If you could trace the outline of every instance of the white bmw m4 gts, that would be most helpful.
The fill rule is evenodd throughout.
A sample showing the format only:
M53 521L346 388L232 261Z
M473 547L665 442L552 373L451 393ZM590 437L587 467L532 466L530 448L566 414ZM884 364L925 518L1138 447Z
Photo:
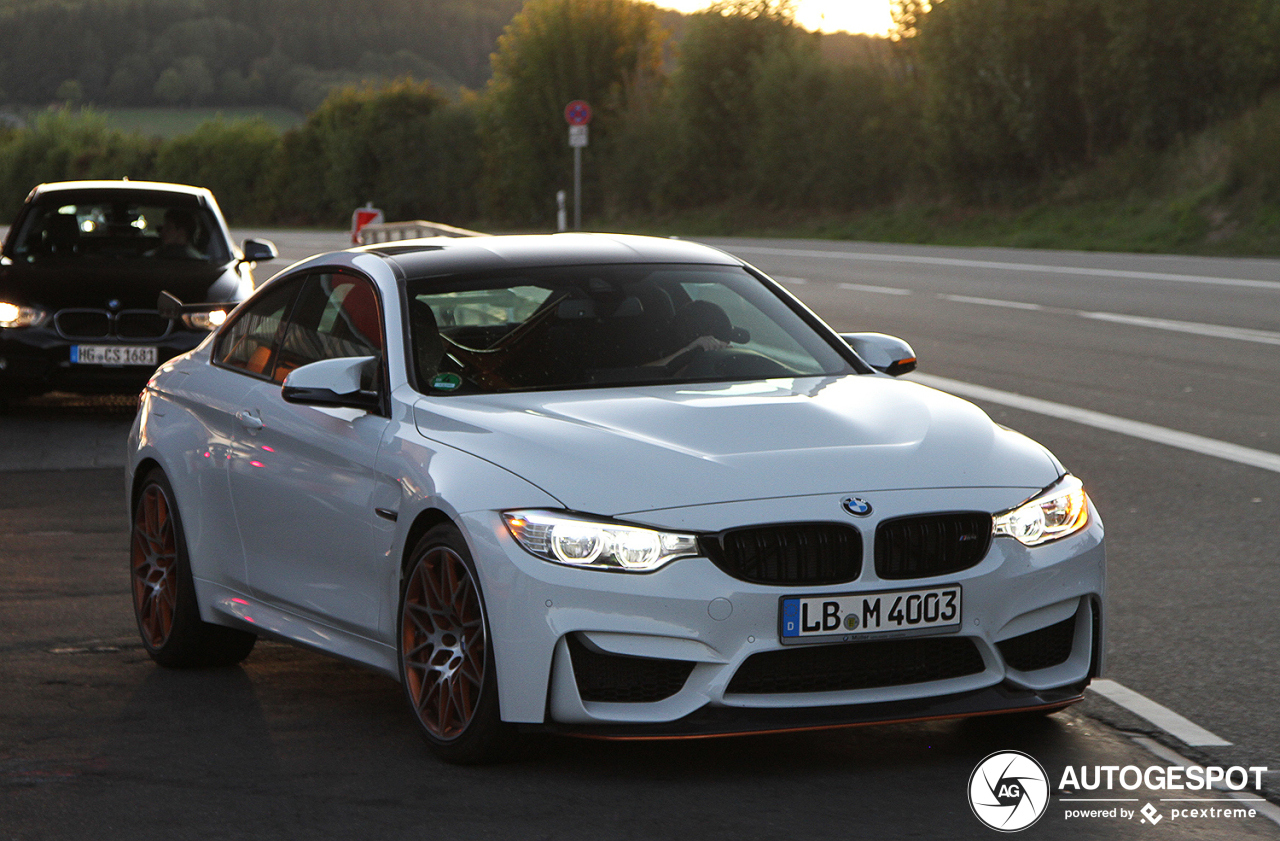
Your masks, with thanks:
M1043 446L996 424L969 402L899 378L916 363L908 343L879 333L838 334L763 273L717 249L680 241L607 234L417 239L324 254L294 265L263 285L197 348L162 365L147 385L131 432L127 473L133 601L145 648L161 666L228 665L248 657L257 636L286 640L367 666L398 679L427 744L448 762L491 762L524 730L633 739L714 735L1059 709L1077 700L1102 667L1105 579L1104 527L1081 485Z

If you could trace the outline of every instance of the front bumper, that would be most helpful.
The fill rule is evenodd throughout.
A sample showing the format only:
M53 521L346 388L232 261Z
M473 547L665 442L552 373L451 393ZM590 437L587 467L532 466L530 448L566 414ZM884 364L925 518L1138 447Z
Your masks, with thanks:
M760 585L734 579L704 558L686 558L648 575L566 568L528 555L509 535L496 512L477 512L464 517L487 605L504 720L602 736L684 736L830 726L1063 706L1077 699L1090 678L1100 673L1105 629L1105 555L1102 524L1093 509L1088 527L1067 539L1029 549L1009 538L997 538L981 563L953 575L907 581L877 579L873 560L876 521L915 512L1006 509L1028 497L1027 489L979 489L970 491L879 492L876 496L876 517L856 524L864 531L864 569L857 581L821 587ZM895 635L807 646L781 645L777 627L782 596L871 592L945 584L963 587L962 625L955 631L908 638ZM736 525L828 519L839 502L823 496L792 500L765 500L649 514L628 519L662 527L716 531ZM859 675L841 685L806 680L807 662ZM897 665L909 656L927 661L944 653L962 660L936 669L933 662ZM771 679L751 681L738 676L763 670ZM885 664L883 675L864 667L863 661ZM817 658L804 652L821 647Z
M124 340L112 337L73 340L62 337L53 330L43 328L0 328L0 391L9 395L36 394L57 391L84 393L126 393L139 391L159 365L197 346L210 334L206 331L172 330L161 339L136 339ZM150 346L156 348L156 365L119 365L79 364L72 361L71 348L77 345L113 345Z

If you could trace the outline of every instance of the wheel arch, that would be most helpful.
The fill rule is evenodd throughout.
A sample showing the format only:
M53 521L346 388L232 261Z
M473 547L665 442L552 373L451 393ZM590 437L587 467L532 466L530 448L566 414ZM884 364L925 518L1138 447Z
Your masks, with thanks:
M452 517L440 508L428 507L419 512L410 526L406 536L400 561L400 579L404 579L414 549L421 538L429 531L439 525L447 523L458 529L458 525Z
M163 467L155 458L145 457L134 467L129 497L129 510L131 516L136 503L145 478L155 469L165 472Z

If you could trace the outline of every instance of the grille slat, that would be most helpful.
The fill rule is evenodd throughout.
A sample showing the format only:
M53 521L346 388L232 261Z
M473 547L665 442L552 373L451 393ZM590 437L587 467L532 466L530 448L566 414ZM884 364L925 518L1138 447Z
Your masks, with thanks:
M862 542L860 533L855 529L837 523L802 523L763 526L729 531L704 541L705 552L722 570L738 579L754 583L812 585L840 583L855 580L862 570Z
M992 519L990 514L979 512L959 512L898 518L881 523L876 531L875 554L876 573L881 579L896 580L946 575L973 567L985 557L990 547L992 536Z
M986 668L980 653L970 638L953 636L875 641L785 649L758 653L747 658L735 674L726 691L730 694L776 694L854 690L904 685L956 678L981 672Z
M161 317L157 311L125 311L118 314L116 318L116 335L122 338L138 339L159 338L165 335L169 330L172 324L171 320Z
M1062 622L997 643L997 647L1009 666L1020 671L1033 671L1059 665L1069 660L1073 647L1076 617L1072 616Z
M695 664L691 662L611 654L591 650L574 634L568 634L567 641L579 694L584 702L651 703L671 697L682 689Z
M57 312L54 317L55 328L62 337L73 340L86 340L110 338L118 338L128 340L145 340L162 338L170 332L174 323L153 310L127 310L117 313L96 309L65 309Z
M111 318L108 312L104 310L62 310L55 314L55 327L61 335L69 339L91 339L109 337L111 330Z

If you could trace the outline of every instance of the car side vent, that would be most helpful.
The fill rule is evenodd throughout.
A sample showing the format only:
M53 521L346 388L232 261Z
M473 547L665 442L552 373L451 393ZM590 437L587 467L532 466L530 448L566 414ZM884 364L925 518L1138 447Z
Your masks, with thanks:
M862 563L862 535L855 529L839 523L799 523L771 525L731 530L702 540L703 549L711 560L729 575L748 582L768 584L821 585L853 581L860 575Z
M875 534L875 561L877 577L887 580L911 579L951 574L974 566L986 556L992 541L992 518L990 514L979 512L958 512L905 517L881 522Z
M1024 672L1047 668L1066 662L1071 655L1075 632L1075 615L1059 623L997 643L997 647L1008 665L1012 668Z
M579 639L578 634L569 634L566 638L571 657L575 679L581 700L591 702L634 703L651 703L671 697L682 689L694 667L693 662L612 654L591 649Z

